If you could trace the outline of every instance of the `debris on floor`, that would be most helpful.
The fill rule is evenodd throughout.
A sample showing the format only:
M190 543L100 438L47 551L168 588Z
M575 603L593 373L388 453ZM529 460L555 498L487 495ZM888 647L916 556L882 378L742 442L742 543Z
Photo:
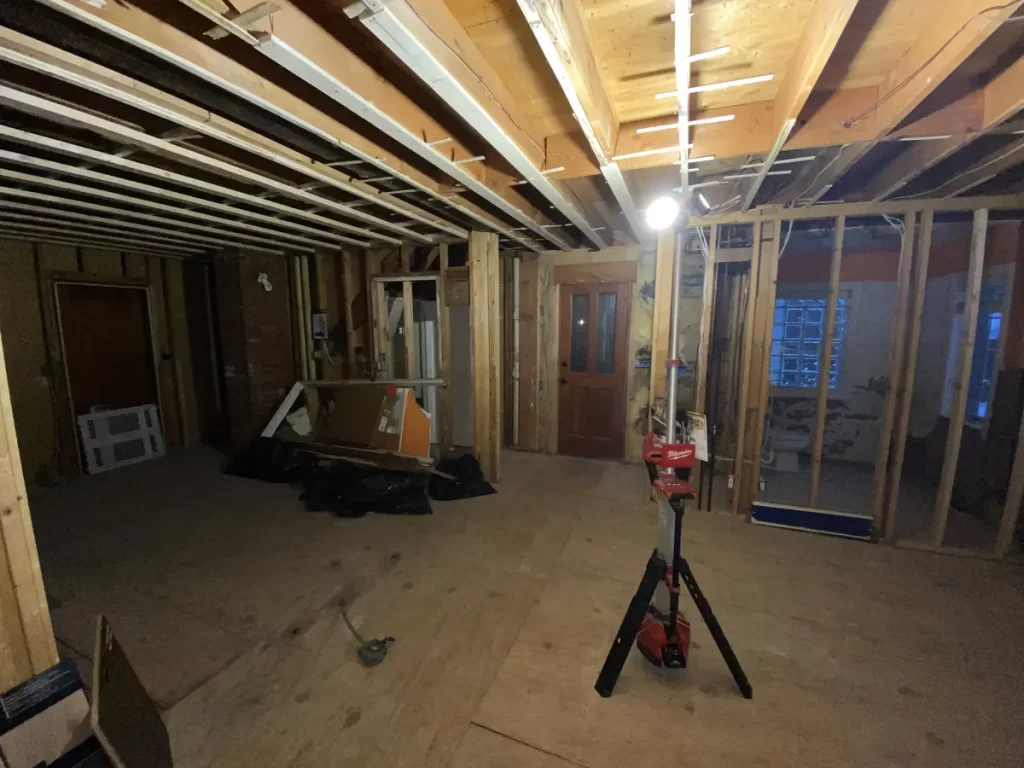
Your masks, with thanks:
M444 501L487 495L497 491L485 481L477 460L471 455L442 459L436 468L430 454L430 422L408 388L376 385L332 389L329 382L317 387L297 382L260 437L226 464L225 473L268 482L292 484L302 489L301 499L309 511L330 511L341 517L361 517L372 511L385 514L414 515L432 514L429 497Z

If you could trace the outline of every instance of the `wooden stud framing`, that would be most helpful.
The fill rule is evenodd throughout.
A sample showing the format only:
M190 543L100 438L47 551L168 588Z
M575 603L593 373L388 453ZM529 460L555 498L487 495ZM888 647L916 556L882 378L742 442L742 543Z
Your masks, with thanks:
M652 322L651 348L652 356L650 375L650 404L652 414L658 400L666 396L666 368L668 352L668 341L670 321L670 299L673 275L674 245L674 235L672 231L661 233L657 244L655 274L655 291Z
M896 310L891 334L890 357L888 371L888 387L883 405L880 436L876 454L871 500L871 515L873 519L873 534L880 535L883 522L882 518L894 420L898 395L898 385L903 367L911 269L917 218L917 212L908 212L904 220L904 232L898 266Z
M707 385L714 318L718 268L715 257L716 253L718 233L718 224L713 224L710 228L709 252L705 260L699 338L698 356L696 368L695 411L699 413L705 413L708 399ZM700 484L703 478L703 463L698 463L695 475L695 493L699 495Z
M743 484L745 461L745 441L747 421L747 401L750 387L754 326L754 313L757 295L758 274L760 269L761 255L761 222L754 222L753 227L752 252L748 282L748 296L743 328L743 345L739 371L740 387L735 403L737 415L735 456L733 464L734 485L731 504L733 513L738 514L740 510L741 498L744 494Z
M498 321L498 302L499 280L497 235L472 231L469 242L470 321L472 359L472 378L474 450L486 479L494 483L500 476L500 408L501 398L500 327Z
M539 413L538 382L541 363L540 324L539 259L536 255L526 254L523 258L520 271L520 319L519 446L527 450L540 450L538 417Z
M770 355L777 277L782 237L782 220L776 219L773 226L773 237L767 259L762 260L756 307L754 346L750 372L751 377L757 376L757 390L751 392L750 406L756 410L750 432L752 437L749 479L745 489L744 507L749 520L752 505L756 497L760 477L761 461L761 446L763 445L766 409L770 398Z
M988 209L981 209L974 212L964 314L964 332L960 344L947 439L940 483L935 506L935 525L931 543L936 547L942 547L953 489L967 404L967 399L976 335L983 272L988 220Z
M826 309L826 320L820 353L816 404L815 423L812 442L812 457L810 486L808 500L808 506L815 507L819 490L829 385L829 375L837 309L842 255L845 229L845 216L840 215L836 221L830 269L829 288Z
M58 658L34 535L16 434L3 348L0 340L0 540L4 567L0 568L0 689L7 690L57 663Z
M438 371L440 378L445 380L448 386L438 389L437 398L439 415L438 433L440 452L443 457L452 449L452 422L453 414L452 407L450 370L451 350L450 324L446 285L449 255L447 243L440 243L439 248L439 263L440 275L437 285L437 302L440 340L439 349Z
M560 301L558 284L554 282L554 268L552 254L546 253L538 256L538 283L540 327L539 331L538 376L538 433L539 449L547 453L557 453L558 441L558 419L559 375L558 358L559 330L558 326Z
M894 542L901 479L915 382L920 336L927 285L934 214L928 210L922 215L916 261L916 278L914 290L911 323L908 335L907 362L899 395L899 419L893 441L893 451L889 473L889 493L883 527L885 541Z
M1011 476L1008 490L996 542L994 554L1000 558L1005 557L1009 551L1021 512L1021 506L1024 499L1024 414L1022 414Z
M355 320L354 305L358 280L358 267L355 254L348 250L344 250L341 256L342 278L342 295L343 309L346 331L346 350L348 363L347 374L349 378L358 378L366 373L357 369L357 336L355 330Z

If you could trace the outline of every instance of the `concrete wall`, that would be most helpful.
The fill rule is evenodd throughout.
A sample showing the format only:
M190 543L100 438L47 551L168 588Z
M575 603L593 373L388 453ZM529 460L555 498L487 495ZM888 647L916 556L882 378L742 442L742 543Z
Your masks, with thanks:
M0 240L0 330L3 336L17 434L27 483L57 472L66 475L78 474L74 449L77 438L68 405L55 317L47 315L50 274L57 272L72 278L136 278L149 284L154 341L158 360L157 374L163 429L168 446L176 446L198 434L180 265L178 261L98 249Z

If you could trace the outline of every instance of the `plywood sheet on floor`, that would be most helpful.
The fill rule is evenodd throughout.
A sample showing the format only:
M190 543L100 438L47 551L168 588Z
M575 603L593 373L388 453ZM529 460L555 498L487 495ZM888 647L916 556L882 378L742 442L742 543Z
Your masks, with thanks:
M688 516L686 544L695 572L754 685L755 699L742 700L713 642L689 600L684 598L695 632L690 668L684 673L659 672L632 653L613 697L602 701L592 686L639 576L654 533L650 520L633 530L611 509L590 516L591 526L573 533L555 572L473 720L484 727L587 768L666 764L667 754L700 766L767 765L1015 765L1024 746L1015 706L1024 671L1006 664L1024 648L1019 630L1024 618L1023 580L1017 567L905 552L793 532L761 529L707 513ZM566 631L569 625L587 626L582 632Z

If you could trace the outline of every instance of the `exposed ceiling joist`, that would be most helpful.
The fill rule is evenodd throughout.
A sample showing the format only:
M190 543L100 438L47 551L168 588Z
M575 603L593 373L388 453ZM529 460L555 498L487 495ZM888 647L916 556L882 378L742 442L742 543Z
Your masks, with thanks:
M155 57L218 88L354 157L348 164L361 163L392 176L397 180L422 191L433 199L489 229L497 231L532 250L544 250L533 239L509 227L502 221L465 198L444 189L442 185L405 161L287 90L171 25L130 4L107 3L102 8L75 4L69 0L34 0L126 44ZM509 190L494 190L496 196L508 199L506 205L517 210L516 220L533 219L537 227L550 221Z
M60 188L95 198L110 200L127 205L165 212L175 216L209 222L222 227L237 227L245 229L245 233L233 233L234 237L264 242L277 242L286 247L297 247L293 243L314 247L335 248L341 243L367 248L370 242L320 230L297 222L285 221L271 216L192 196L168 189L96 171L89 167L65 164L18 152L0 149L0 160L46 172L51 176L25 174L6 177L24 182ZM110 191L100 186L85 186L62 180L53 176L68 176L87 180L96 184L120 188L137 193L131 196ZM316 236L312 237L285 232L256 225L252 221L259 221L275 227L295 229ZM151 196L175 201L180 205L173 206L149 199ZM221 215L206 213L196 208L218 211Z
M774 162L788 141L809 98L833 54L859 0L818 0L805 24L800 40L779 86L774 105L775 140L756 177L751 183L743 200L742 209L747 211L753 203Z
M649 234L641 226L634 201L618 164L612 161L619 124L588 37L583 11L578 0L516 0L528 23L585 136L596 161L634 235L638 240Z
M928 196L945 197L960 195L986 182L1013 167L1024 163L1024 137L999 150L990 154L967 169L959 173L940 187L934 190L928 190Z
M513 121L508 118L514 107L501 82L477 48L443 3L417 3L415 8L406 0L393 0L386 5L377 3L374 9L361 2L345 10L354 14L368 30L462 118L556 209L578 228L596 248L606 247L606 243L581 213L543 172L543 149L523 127L523 119ZM454 48L448 37L458 37L458 56ZM530 151L531 143L538 148ZM472 59L472 69L466 60ZM181 0L190 3L200 0Z
M162 182L168 182L218 197L271 210L279 214L309 221L336 231L353 233L367 238L398 245L401 240L329 218L308 210L287 205L259 196L144 163L113 153L101 151L35 133L13 128L0 124L0 135L14 141L143 175ZM24 96L20 92L0 85L0 103L6 90ZM239 209L235 215L244 215ZM283 227L287 224L282 221L279 225Z
M258 139L245 128L231 124L198 107L158 91L130 78L123 76L10 30L0 27L0 60L49 76L111 99L172 123L192 136L211 138L313 179L323 186L330 186L350 195L369 201L389 211L399 213L427 226L460 237L468 236L465 230L407 203L383 196L370 185L352 180L332 168L317 165L280 145L275 146L263 139ZM360 220L375 224L383 219L360 213Z
M177 222L170 222L170 227L153 226L110 217L119 213L116 209L109 209L107 216L95 216L41 206L17 203L0 198L0 222L22 222L48 227L57 232L63 231L68 227L105 235L116 234L144 237L158 243L178 244L212 250L227 246L244 248L248 250L276 255L284 255L284 249L240 243L229 239L199 235L173 228ZM0 191L2 196L7 191Z
M292 5L281 0L279 10L273 16L274 33L255 36L226 19L199 0L179 0L222 27L292 74L317 89L453 179L538 235L561 248L570 248L570 243L543 227L549 221L538 219L525 210L525 202L510 189L494 190L474 174L483 172L478 164L458 165L455 156L468 157L475 155L456 141L436 147L429 140L450 135L448 130L421 110L414 102ZM299 45L305 50L330 51L330 56L314 60L300 52ZM393 116L392 112L401 115L404 122Z
M898 61L880 91L879 99L864 109L845 118L844 126L850 129L873 115L877 131L871 140L846 146L842 154L803 194L809 201L817 201L853 166L904 120L1011 16L1024 4L1023 0L993 6L992 0L965 0L954 4L943 4L942 12L929 15L915 41Z
M891 196L911 181L969 144L979 136L991 133L1024 108L1024 57L997 76L981 90L982 115L979 133L954 135L939 140L918 142L902 153L867 184L862 194L865 199L881 200Z
M0 232L19 232L27 235L52 236L72 239L76 244L85 246L94 245L113 248L128 247L140 248L150 251L158 251L181 255L197 255L206 253L209 249L183 245L179 243L172 244L156 243L150 234L137 239L123 233L110 233L104 234L63 223L58 229L51 224L34 224L4 220L0 222Z
M63 237L51 231L38 231L4 227L0 224L0 239L19 241L30 243L42 243L75 247L93 247L134 254L164 258L183 259L183 255L161 250L153 244L143 245L77 236L73 237Z

